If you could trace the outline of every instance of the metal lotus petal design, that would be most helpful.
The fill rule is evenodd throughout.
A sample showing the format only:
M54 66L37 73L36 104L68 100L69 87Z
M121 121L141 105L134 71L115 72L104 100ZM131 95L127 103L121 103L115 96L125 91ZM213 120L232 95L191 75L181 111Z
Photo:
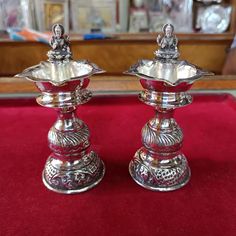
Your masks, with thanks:
M95 74L103 73L104 71L97 66L97 65L86 60L80 60L76 61L72 60L67 61L69 62L63 63L52 63L48 61L44 61L39 64L26 69L21 73L17 74L16 77L22 77L34 82L49 82L54 85L56 86L60 86L70 81L77 80L78 80L89 77Z
M176 86L182 83L192 84L195 81L203 76L208 75L213 75L213 73L203 70L190 63L186 61L176 60L167 61L159 60L147 60L143 59L143 60L138 61L138 63L130 67L130 69L123 73L131 75L135 75L143 79L163 82L171 86Z

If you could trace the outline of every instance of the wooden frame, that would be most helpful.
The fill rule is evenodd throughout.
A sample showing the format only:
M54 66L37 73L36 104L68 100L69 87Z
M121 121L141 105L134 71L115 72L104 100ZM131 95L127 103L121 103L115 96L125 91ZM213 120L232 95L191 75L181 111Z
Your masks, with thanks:
M37 21L40 32L51 31L52 25L59 23L63 25L65 29L65 32L69 33L69 4L68 0L38 0L40 1L35 1L36 9Z
M72 0L71 3L71 14L72 18L73 32L80 33L90 33L92 29L93 30L100 30L105 33L114 33L116 28L116 2L112 0Z

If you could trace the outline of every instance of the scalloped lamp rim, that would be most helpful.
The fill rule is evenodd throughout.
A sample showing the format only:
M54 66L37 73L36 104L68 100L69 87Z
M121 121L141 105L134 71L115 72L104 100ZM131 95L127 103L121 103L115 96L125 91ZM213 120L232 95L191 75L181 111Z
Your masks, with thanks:
M80 76L71 77L61 81L58 81L41 78L35 77L32 74L33 70L36 70L41 67L46 66L43 64L48 63L46 64L52 63L47 61L42 61L38 64L31 67L27 68L20 73L16 74L14 77L26 79L33 82L37 83L38 82L46 83L50 83L53 85L58 86L62 86L66 84L71 81L74 81L84 79L90 77L95 74L99 74L107 72L106 71L99 68L96 64L92 63L87 60L76 60L78 61L70 60L72 61L86 64L91 66L92 68L91 72L84 74Z
M212 72L210 72L202 69L190 63L185 60L178 60L179 65L186 65L190 66L195 69L196 69L196 74L193 76L186 78L179 78L175 81L173 82L168 80L164 78L154 77L138 72L137 68L140 66L142 66L142 64L144 61L153 62L159 62L154 60L148 60L142 59L137 62L137 63L130 67L130 69L122 73L128 75L136 76L142 79L160 82L163 82L171 86L176 86L182 83L187 83L191 84L200 79L201 77L206 76L212 76L215 74Z

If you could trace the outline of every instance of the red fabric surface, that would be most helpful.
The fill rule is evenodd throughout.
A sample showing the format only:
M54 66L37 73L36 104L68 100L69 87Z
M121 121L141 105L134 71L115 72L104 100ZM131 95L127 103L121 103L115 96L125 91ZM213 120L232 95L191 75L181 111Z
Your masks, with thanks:
M177 109L175 118L183 129L185 137L183 150L188 159L192 173L191 181L182 189L169 193L154 192L141 188L130 177L128 171L128 164L135 152L141 145L140 131L147 120L153 117L154 113L153 109L139 102L136 96L132 97L103 97L93 98L89 103L82 106L78 109L78 114L90 127L92 138L92 148L97 151L106 164L106 173L102 182L95 188L82 194L72 195L63 195L52 192L46 189L41 180L41 173L50 151L47 146L47 133L56 118L56 112L52 109L40 107L32 100L0 100L0 154L1 158L0 171L0 235L146 235L197 236L202 235L227 236L236 235L236 150L235 146L236 126L236 102L230 95L196 95L193 104L183 108Z

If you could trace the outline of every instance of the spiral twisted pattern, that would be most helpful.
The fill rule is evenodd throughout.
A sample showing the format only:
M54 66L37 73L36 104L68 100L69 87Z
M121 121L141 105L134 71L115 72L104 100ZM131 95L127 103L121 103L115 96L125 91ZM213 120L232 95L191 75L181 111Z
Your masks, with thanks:
M84 125L85 126L81 127L78 131L74 132L61 132L56 129L57 128L52 127L49 132L48 135L48 139L51 145L52 144L63 148L70 147L74 147L79 145L82 143L87 143L89 138L89 131L88 127Z
M148 124L146 124L143 129L142 131L143 143L147 145L148 146L156 146L161 147L172 146L182 143L183 139L183 134L180 128L176 126L172 131L168 132L169 131L163 132L159 132L150 128Z

